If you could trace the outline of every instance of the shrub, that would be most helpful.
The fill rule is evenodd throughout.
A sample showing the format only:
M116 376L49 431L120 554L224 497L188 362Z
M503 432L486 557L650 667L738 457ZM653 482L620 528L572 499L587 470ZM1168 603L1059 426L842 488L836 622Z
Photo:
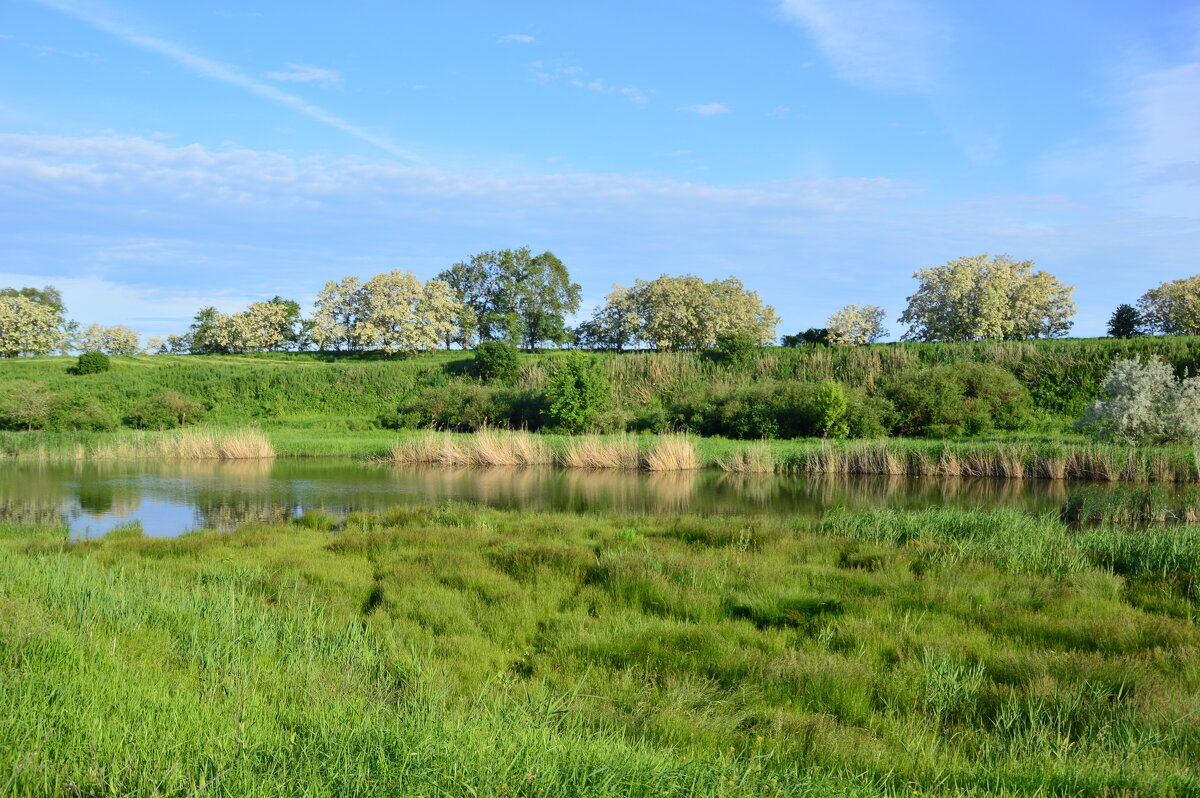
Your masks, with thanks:
M883 393L894 405L896 430L899 434L938 437L985 434L995 429L1018 429L1028 421L1029 400L1026 392L1010 372L996 365L966 362L908 371L895 375L884 384Z
M473 367L475 374L484 381L491 381L495 380L510 381L517 377L519 370L519 354L517 349L509 343L504 341L485 341L475 348L473 354L474 358Z
M842 386L838 382L828 381L819 390L816 397L816 409L818 429L823 437L843 439L849 436L850 430L847 420L848 402Z
M549 416L553 423L573 433L581 432L592 427L597 417L610 407L610 386L607 376L597 361L577 351L573 351L556 364L547 380L546 395Z
M751 330L734 330L727 332L721 333L716 336L716 346L722 361L734 368L744 365L752 359L759 346L759 337Z
M76 369L76 373L82 375L92 374L106 372L111 369L111 362L108 356L100 352L86 352L81 354L78 358Z
M820 345L824 346L829 344L829 330L826 328L810 328L794 335L785 335L782 339L782 345L785 347L795 347L803 345Z
M156 396L136 404L125 419L128 424L138 429L153 429L162 430L175 428L199 421L205 414L204 408L197 402L187 398L172 390L166 390Z
M1200 377L1178 380L1171 367L1157 358L1144 361L1132 358L1116 362L1101 385L1101 397L1087 409L1077 425L1101 440L1131 443L1158 443L1200 440Z

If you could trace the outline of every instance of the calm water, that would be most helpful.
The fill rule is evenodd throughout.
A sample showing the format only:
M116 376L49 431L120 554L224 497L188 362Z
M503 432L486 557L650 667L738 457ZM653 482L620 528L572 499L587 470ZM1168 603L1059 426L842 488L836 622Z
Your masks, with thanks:
M369 465L344 459L283 459L275 461L224 463L131 463L54 465L0 464L0 522L69 524L75 538L97 537L118 526L139 520L147 536L173 536L198 528L228 529L249 521L283 521L314 507L340 514L356 510L380 510L399 504L417 504L456 500L507 508L585 512L614 511L655 514L765 514L794 517L816 517L833 508L1010 507L1031 510L1054 510L1061 506L1068 488L1064 483L1038 480L917 479L893 477L805 477L766 475L734 475L711 471L659 474L565 470L549 468L486 469L398 468Z

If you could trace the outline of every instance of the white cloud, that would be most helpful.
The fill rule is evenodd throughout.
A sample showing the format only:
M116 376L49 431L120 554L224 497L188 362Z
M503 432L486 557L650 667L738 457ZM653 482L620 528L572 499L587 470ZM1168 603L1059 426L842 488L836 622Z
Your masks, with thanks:
M142 332L177 332L203 303L234 307L278 293L305 302L329 279L409 267L425 278L471 252L524 243L555 249L585 288L644 277L647 262L657 271L698 273L707 278L735 273L778 305L789 330L810 326L847 302L872 302L897 314L911 290L911 271L961 255L989 251L1028 257L1078 288L1081 316L1098 306L1106 309L1193 265L1200 234L1193 221L1158 217L1060 194L985 196L952 204L931 200L917 186L882 178L793 179L734 185L604 174L568 173L503 178L367 159L299 160L272 152L180 146L131 137L75 138L0 134L0 244L6 253L7 284L59 284L66 278L130 287L133 295L81 281L67 297L74 316L111 323L135 318ZM1084 328L1079 333L1101 333L1102 325Z
M342 80L341 74L336 70L328 69L307 65L288 63L286 71L273 71L267 73L267 77L273 80L279 81L305 83L316 83L327 88L333 88L340 87Z
M535 40L533 36L525 34L511 33L500 37L499 42L509 42L525 44L533 43Z
M387 139L339 117L320 107L246 75L233 66L198 55L180 45L138 30L98 11L94 5L84 5L73 0L34 0L39 3L87 23L132 45L168 58L202 76L232 85L292 109L319 122L373 145L397 157L414 160L414 156Z
M548 83L557 75L565 79L570 85L603 94L620 96L640 104L647 103L651 96L655 93L653 89L642 89L635 87L625 87L612 85L603 78L588 78L583 68L574 65L556 67L554 76L543 70L541 62L537 62L532 65L535 77L541 82Z
M710 116L731 113L733 109L723 103L715 102L717 103L700 104L685 106L680 109L685 110L704 116Z
M928 95L938 93L944 85L942 57L950 34L949 25L918 0L780 0L779 9L784 17L804 28L840 78L864 87L898 93Z

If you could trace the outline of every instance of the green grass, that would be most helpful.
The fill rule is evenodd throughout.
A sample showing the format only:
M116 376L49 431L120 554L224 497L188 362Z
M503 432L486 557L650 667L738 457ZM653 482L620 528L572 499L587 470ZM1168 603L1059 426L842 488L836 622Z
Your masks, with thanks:
M70 373L76 358L42 357L0 361L0 387L24 380L64 397L82 394L122 418L134 405L169 389L208 404L210 423L274 425L343 431L367 428L421 391L465 379L471 354L447 350L406 359L388 359L372 354L266 353L231 356L146 356L114 358L111 372L80 377ZM989 363L1008 368L1027 389L1046 429L1065 430L1095 395L1101 380L1116 359L1133 356L1160 356L1182 370L1200 364L1200 337L1173 336L1125 340L1083 339L1006 342L884 344L861 347L829 347L767 348L745 365L732 368L703 353L600 353L613 386L619 413L626 420L652 416L665 405L698 395L722 395L754 383L834 380L869 391L889 375L913 368L967 361ZM518 392L537 392L543 389L548 365L564 353L550 352L539 355L522 355L522 373L513 387Z
M1200 792L1200 682L1195 575L1200 573L1200 526L1133 531L1108 526L1072 531L1056 519L1005 512L862 513L831 516L813 528L773 520L537 515L446 505L350 516L326 531L335 518L154 541L129 528L104 540L69 545L60 529L0 526L0 794L9 795L723 795L1185 795Z

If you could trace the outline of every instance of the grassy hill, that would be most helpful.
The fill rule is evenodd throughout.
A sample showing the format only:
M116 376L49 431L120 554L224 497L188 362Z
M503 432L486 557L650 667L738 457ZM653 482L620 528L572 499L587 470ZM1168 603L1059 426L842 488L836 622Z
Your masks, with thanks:
M1094 339L938 344L903 343L855 347L767 348L747 363L731 366L712 353L596 353L612 385L613 406L596 422L599 432L681 429L703 434L745 438L798 437L811 433L810 405L819 386L830 379L844 385L850 404L851 430L855 438L904 433L895 421L897 387L934 368L947 379L976 363L1012 375L1021 388L1024 413L1007 431L1066 435L1114 361L1131 356L1161 356L1183 373L1200 367L1200 337L1175 336L1126 340ZM483 384L471 374L471 354L454 351L391 359L371 354L297 353L186 356L164 355L115 358L110 372L84 376L73 374L74 358L48 357L0 361L0 424L14 430L28 426L3 410L29 404L31 394L44 397L50 407L44 420L31 426L52 430L108 429L139 426L131 412L171 392L202 407L204 424L226 426L250 423L269 429L307 429L337 432L432 425L468 431L481 425L546 427L544 392L548 372L564 352L522 355L520 377L505 383Z

